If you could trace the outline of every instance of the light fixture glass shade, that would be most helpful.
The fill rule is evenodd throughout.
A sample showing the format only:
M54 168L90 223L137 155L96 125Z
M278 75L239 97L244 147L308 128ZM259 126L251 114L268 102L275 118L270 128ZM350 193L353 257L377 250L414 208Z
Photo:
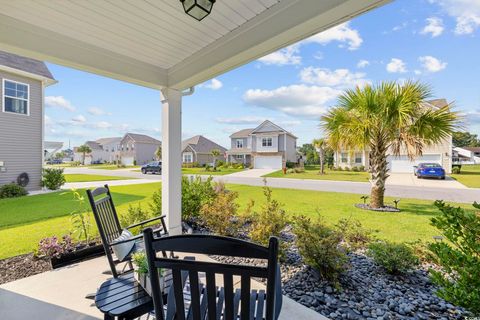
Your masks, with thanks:
M186 13L194 18L199 21L200 21L210 14L211 11L215 2L215 0L180 0L182 3L185 13Z

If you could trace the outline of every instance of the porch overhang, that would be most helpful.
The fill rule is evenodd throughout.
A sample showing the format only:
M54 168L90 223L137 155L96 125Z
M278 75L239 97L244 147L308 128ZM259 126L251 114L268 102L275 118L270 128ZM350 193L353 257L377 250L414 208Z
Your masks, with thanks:
M327 29L390 1L386 0L287 0L258 0L218 2L210 16L199 22L184 14L179 1L163 0L154 1L90 2L86 5L82 2L51 1L47 2L31 2L0 0L2 11L0 15L0 49L5 51L78 69L156 89L167 87L178 90L183 90L291 44Z

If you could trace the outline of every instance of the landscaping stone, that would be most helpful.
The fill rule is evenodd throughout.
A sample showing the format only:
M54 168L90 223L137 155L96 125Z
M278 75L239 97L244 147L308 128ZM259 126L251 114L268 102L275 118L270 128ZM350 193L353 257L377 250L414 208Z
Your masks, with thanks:
M22 255L0 260L0 284L6 283L37 274L47 271L52 269L49 259L39 259L33 256L33 254L25 254L27 255Z
M401 210L397 208L390 206L387 205L383 207L379 208L373 208L368 204L355 204L355 208L356 207L360 209L375 211L384 212L400 212Z
M437 297L435 293L436 287L430 282L427 271L430 266L426 265L403 275L389 275L361 251L349 254L350 268L340 278L341 289L337 290L329 283L321 279L316 271L303 264L297 250L294 248L286 253L286 259L281 265L283 293L289 297L331 319L461 319L470 314L462 308L454 306ZM212 256L216 260L227 263L232 263L265 266L266 262L262 260Z

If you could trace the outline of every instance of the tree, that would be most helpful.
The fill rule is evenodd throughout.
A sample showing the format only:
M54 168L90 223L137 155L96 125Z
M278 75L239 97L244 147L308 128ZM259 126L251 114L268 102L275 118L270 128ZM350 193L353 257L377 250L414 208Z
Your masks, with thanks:
M327 145L327 141L325 139L321 138L319 139L314 139L312 142L312 144L315 148L318 153L319 158L320 162L320 174L324 174L325 158Z
M64 151L61 151L57 152L54 156L55 159L62 159L66 157L66 152Z
M304 144L299 148L299 152L303 155L305 156L305 164L307 164L309 165L318 163L318 155L314 147L311 143L305 143L307 144Z
M92 152L91 148L87 145L84 144L77 148L78 152L82 153L82 164L85 165L85 161L86 155L87 154Z
M156 155L157 160L161 160L162 158L162 147L160 146L156 149L155 153L155 157Z
M338 105L332 108L321 120L321 124L328 137L329 145L336 150L343 149L351 150L358 149L368 149L370 158L371 208L378 208L384 206L385 183L388 177L387 156L391 155L396 156L405 151L411 160L421 155L425 146L437 143L448 137L458 125L458 113L451 111L451 104L438 108L425 103L431 95L430 88L426 85L416 82L409 81L402 84L394 82L384 82L376 86L368 85L345 91L338 99Z
M452 133L452 141L454 146L457 147L480 147L480 140L476 134L472 134L468 132L464 132L459 131Z
M213 157L213 165L215 171L216 169L216 164L217 158L221 153L219 149L213 149L212 148L211 153Z

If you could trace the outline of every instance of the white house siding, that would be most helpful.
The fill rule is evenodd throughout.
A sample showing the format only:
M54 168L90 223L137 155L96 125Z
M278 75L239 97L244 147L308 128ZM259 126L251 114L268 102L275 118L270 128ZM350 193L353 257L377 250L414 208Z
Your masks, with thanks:
M31 79L0 71L0 86L2 95L0 103L0 162L4 162L5 173L0 167L0 185L6 184L16 180L19 174L26 172L29 176L30 182L26 189L30 190L36 190L40 188L42 167L42 163L43 143L42 139L43 123L42 119L43 115L42 108L43 101L42 84L40 81ZM7 79L24 83L29 84L29 116L25 115L3 112L3 79Z

